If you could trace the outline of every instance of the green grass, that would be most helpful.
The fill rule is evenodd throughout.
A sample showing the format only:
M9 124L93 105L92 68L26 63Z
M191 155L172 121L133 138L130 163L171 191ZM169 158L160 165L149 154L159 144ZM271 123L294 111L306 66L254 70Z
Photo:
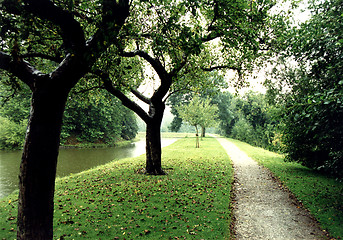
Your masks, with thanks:
M57 179L56 184L54 221L54 239L180 239L230 239L230 195L232 179L232 171L231 164L225 152L214 138L205 138L201 143L201 148L197 150L194 146L195 139L190 137L182 139L163 149L163 165L169 175L164 176L148 176L136 173L137 169L144 167L144 156L116 161L103 166L64 178ZM0 236L4 239L15 239L17 202L13 195L0 201Z
M242 150L258 162L272 171L291 192L295 195L320 223L322 227L330 233L334 238L343 238L343 182L336 181L335 179L321 174L297 163L291 162L283 162L284 156L279 154L273 153L260 148L254 147L248 144L235 140L229 139L234 143Z
M161 137L164 138L181 138L194 137L195 135L195 133L187 133L171 132L161 132ZM146 132L138 132L136 136L136 139L142 140L140 139L145 139L146 136Z

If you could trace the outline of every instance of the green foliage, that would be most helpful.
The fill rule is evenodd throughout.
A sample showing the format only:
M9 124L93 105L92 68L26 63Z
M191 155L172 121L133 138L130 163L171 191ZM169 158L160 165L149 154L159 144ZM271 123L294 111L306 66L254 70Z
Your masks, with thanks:
M68 101L66 108L64 119L64 124L62 128L62 135L64 140L68 143L68 139L72 141L76 137L78 141L85 142L92 142L113 143L121 138L128 140L134 138L138 130L135 116L131 111L127 109L117 100L112 98L109 94L105 94L105 96L99 95L95 98L90 96L87 101L81 101L85 99L81 96L75 96Z
M163 164L168 172L167 176L149 176L137 173L145 164L144 156L116 161L82 173L59 179L56 183L54 228L54 239L76 239L80 238L93 239L170 239L174 238L205 239L229 239L231 218L230 197L231 185L233 178L233 169L226 153L214 138L206 138L203 142L203 148L199 149L191 148L194 138L184 138L165 148L163 152ZM6 239L15 239L17 196L13 195L0 202L0 235Z
M178 105L179 107L182 103L189 102L190 98L191 98L190 94L186 94L174 93L168 98L168 102L167 103L170 107L171 108L171 112L174 116L174 117L169 127L168 127L170 131L174 132L178 132L180 129L182 125L182 119L179 114L177 109Z
M326 171L339 177L343 177L343 83L343 43L341 38L343 26L342 1L338 0L330 0L328 1L311 1L310 5L313 15L308 21L290 30L287 35L288 39L286 57L291 57L297 61L297 66L287 66L287 60L281 59L286 66L278 67L279 70L274 72L282 83L273 88L273 82L270 82L270 94L280 101L284 125L283 139L288 160L299 162L304 165L316 169ZM282 84L285 88L280 88Z
M231 137L248 143L275 151L281 150L281 142L276 140L279 136L279 121L277 120L275 106L268 104L264 94L252 92L248 92L242 96L234 96L229 93L219 93L211 102L217 103L220 110L219 114L220 128L219 132Z
M130 140L134 138L138 130L135 115L129 110L124 107L118 100L112 99L108 94L104 96L97 92L95 94L81 95L72 95L67 103L61 135L62 143L67 144L75 144L79 142L90 143L104 143L111 144L120 139ZM2 119L1 131L0 136L1 140L0 149L17 149L21 148L23 143L26 129L23 124L27 123L30 107L30 94L29 90L23 87L12 94L10 90L7 90L6 86L2 85L0 92L4 100L6 96L10 96L5 103L3 102L0 111L0 116Z
M17 81L15 89L9 82L9 77L4 74L1 76L2 80L0 83L0 143L0 149L21 149L23 145L25 137L27 121L29 115L30 105L30 93L28 89Z
M125 140L130 140L135 138L138 131L138 127L136 115L130 110L124 107L125 106L120 106L121 122L121 138Z
M223 80L224 70L231 69L237 71L241 77L247 72L252 71L253 67L251 63L264 53L259 49L265 47L269 35L264 33L270 30L271 25L268 11L274 6L275 2L271 0L260 2L250 2L245 0L231 1L192 1L188 0L178 1L152 1L132 1L130 16L125 24L119 47L111 51L104 60L107 64L99 64L100 68L109 72L114 86L125 94L129 91L136 90L141 82L137 79L154 81L153 76L147 71L147 62L153 69L155 74L159 79L148 87L152 86L154 94L152 103L166 99L168 94L179 93L183 94L188 91L198 92L210 89L216 89L227 86ZM131 64L135 77L122 73L119 65L126 61L125 58L139 58L139 64ZM141 117L146 118L142 111L131 104L130 108L135 110ZM118 52L123 58L111 57L113 52ZM180 125L180 119L176 119L175 124L175 131Z
M4 117L16 123L21 123L24 119L28 119L30 110L30 100L31 94L30 89L26 85L10 76L7 76L6 72L1 71L0 72L0 116Z
M212 98L211 103L216 104L218 107L218 123L219 121L218 127L218 131L221 135L228 136L232 133L232 129L235 123L235 114L233 109L232 108L232 101L234 101L234 97L231 93L227 92L217 92L217 94Z
M177 109L180 116L183 120L187 122L191 125L195 127L197 129L199 125L203 128L212 127L210 126L215 126L216 122L216 118L218 110L217 106L210 104L210 99L202 100L199 96L195 96L189 104L180 106Z
M253 126L243 117L242 117L238 119L238 120L235 124L232 129L231 136L236 139L238 139L242 141L250 143L254 142L254 141L256 134L255 134Z
M261 164L269 169L279 178L283 185L287 187L296 197L311 213L319 222L322 228L326 230L331 236L337 239L341 239L343 236L343 194L343 183L334 179L333 177L329 177L306 167L302 166L298 163L292 162L285 162L283 155L273 153L260 148L253 147L245 143L234 140L231 140L242 150L246 152L249 156L257 161Z
M217 104L213 101L213 97L217 96L222 89L227 87L226 81L221 75L216 72L211 72L209 75L205 75L208 79L208 83L205 88L196 88L197 91L195 92L185 90L180 92L173 93L168 99L167 103L171 108L171 112L174 116L173 120L170 125L169 128L170 131L178 132L182 125L182 119L179 114L178 110L177 110L179 106L189 103L192 99L196 92L201 99L211 98L211 104ZM218 111L219 116L222 111Z
M337 176L343 177L342 172L343 154L342 141L343 127L343 106L340 102L343 98L342 92L329 91L324 91L313 96L308 96L308 100L301 98L297 98L290 102L289 108L286 109L284 119L285 123L284 138L284 142L286 146L287 158L288 160L300 162L306 166L320 170L327 171Z
M26 129L27 121L23 120L22 122L18 123L12 121L6 118L0 116L0 149L18 149L22 148L24 140Z

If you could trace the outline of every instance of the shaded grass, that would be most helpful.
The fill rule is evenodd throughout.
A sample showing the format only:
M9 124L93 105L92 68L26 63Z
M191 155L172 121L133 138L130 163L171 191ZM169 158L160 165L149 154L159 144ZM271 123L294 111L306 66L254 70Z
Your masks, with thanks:
M144 167L144 156L116 161L81 173L58 179L56 183L54 223L54 239L229 239L230 233L230 194L232 179L232 171L231 164L225 152L214 138L204 138L200 149L194 148L194 138L184 138L163 149L163 165L169 174L165 176L149 176L136 173L137 169ZM12 195L0 202L0 236L4 239L14 239L16 226L16 197Z
M334 238L343 238L343 182L336 181L335 179L317 172L294 162L283 162L284 156L259 148L255 147L237 140L229 139L249 156L257 161L257 162L271 170L280 180L297 198L311 213L320 223L323 229L329 232Z

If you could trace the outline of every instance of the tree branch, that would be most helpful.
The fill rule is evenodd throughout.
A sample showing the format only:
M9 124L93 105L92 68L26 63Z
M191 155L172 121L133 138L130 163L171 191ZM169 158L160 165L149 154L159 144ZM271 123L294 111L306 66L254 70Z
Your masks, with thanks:
M61 57L55 56L51 56L47 54L41 53L26 53L28 54L23 54L19 56L22 58L34 58L36 57L49 60L57 63L59 63L64 59Z
M147 104L150 104L150 99L146 97L138 91L137 90L132 88L130 91L132 92L130 93L133 93L136 97L142 101Z
M34 85L34 80L37 80L37 78L41 78L46 75L36 69L26 61L21 59L14 59L8 54L0 51L0 68L9 72L20 79L25 83L32 89L33 89Z
M154 58L153 58L147 53L141 50L134 50L136 51L128 52L121 52L122 56L127 57L132 57L137 56L141 57L151 64L150 65L154 68L160 79L161 83L161 84L157 90L156 90L151 98L151 102L155 102L162 101L164 97L167 93L172 83L172 80L173 74L167 72L162 64L158 59Z
M235 70L239 72L242 70L241 68L228 65L223 65L219 66L215 66L207 68L203 67L204 68L200 68L204 71L206 71L210 72L215 70L228 69Z
M133 57L138 56L146 60L154 69L159 76L162 82L164 78L165 79L168 74L168 73L163 66L161 62L157 59L152 57L147 53L145 51L139 50L134 50L136 51L128 52L122 52L121 55L125 57Z
M36 1L28 0L24 0L25 8L30 12L41 18L49 21L60 27L61 31L61 35L65 46L69 51L80 52L84 49L85 45L85 41L84 32L79 23L74 18L73 14L58 7L52 2L48 0L34 0Z
M183 55L183 58L180 64L177 65L170 73L170 74L173 78L187 63L187 56L185 55Z
M222 36L222 35L219 34L213 31L211 31L208 35L201 38L201 40L203 43L211 41Z
M122 92L115 87L110 79L110 78L109 74L104 72L100 70L96 70L96 74L100 77L104 84L104 88L110 93L119 99L122 103L125 106L136 113L143 121L148 122L150 119L149 115L136 103L130 99Z
M109 46L117 41L117 36L125 21L129 14L130 4L130 0L120 0L116 1L112 0L103 0L102 9L103 13L102 14L102 21L99 28L96 32L92 37L92 38L87 41L87 47L91 50L93 58L95 57L99 57L103 50L109 47Z
M10 63L12 60L11 56L8 54L1 51L0 52L0 69L6 70L8 71L10 67Z

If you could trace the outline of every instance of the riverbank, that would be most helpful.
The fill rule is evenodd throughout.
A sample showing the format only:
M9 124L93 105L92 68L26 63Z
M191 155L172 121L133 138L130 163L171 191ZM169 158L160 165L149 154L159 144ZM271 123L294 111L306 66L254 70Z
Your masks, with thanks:
M55 199L54 239L73 239L79 237L90 239L166 239L170 238L223 239L228 239L230 235L230 195L232 179L232 171L231 164L224 150L218 147L218 142L212 138L204 138L199 150L194 147L195 138L191 137L186 137L163 149L163 160L162 164L169 175L163 176L149 176L138 174L137 170L144 167L145 161L145 155L134 158L129 158L110 163L81 173L57 179ZM14 194L0 201L0 235L5 239L15 239L17 202Z
M135 142L145 139L145 132L138 132L135 138L131 140L118 140L112 143L95 143L79 142L75 141L71 144L61 144L60 148L62 149L69 148L99 148L118 147L122 147L127 146ZM166 132L162 132L161 135L162 138L180 138L191 137L195 134L189 133L184 133Z
M73 143L61 144L60 147L61 149L72 148L101 148L116 147L120 147L129 145L134 142L139 141L140 139L136 137L135 139L129 140L123 140L123 139L115 141L116 142L110 143L98 143L84 142L80 142L74 141Z

